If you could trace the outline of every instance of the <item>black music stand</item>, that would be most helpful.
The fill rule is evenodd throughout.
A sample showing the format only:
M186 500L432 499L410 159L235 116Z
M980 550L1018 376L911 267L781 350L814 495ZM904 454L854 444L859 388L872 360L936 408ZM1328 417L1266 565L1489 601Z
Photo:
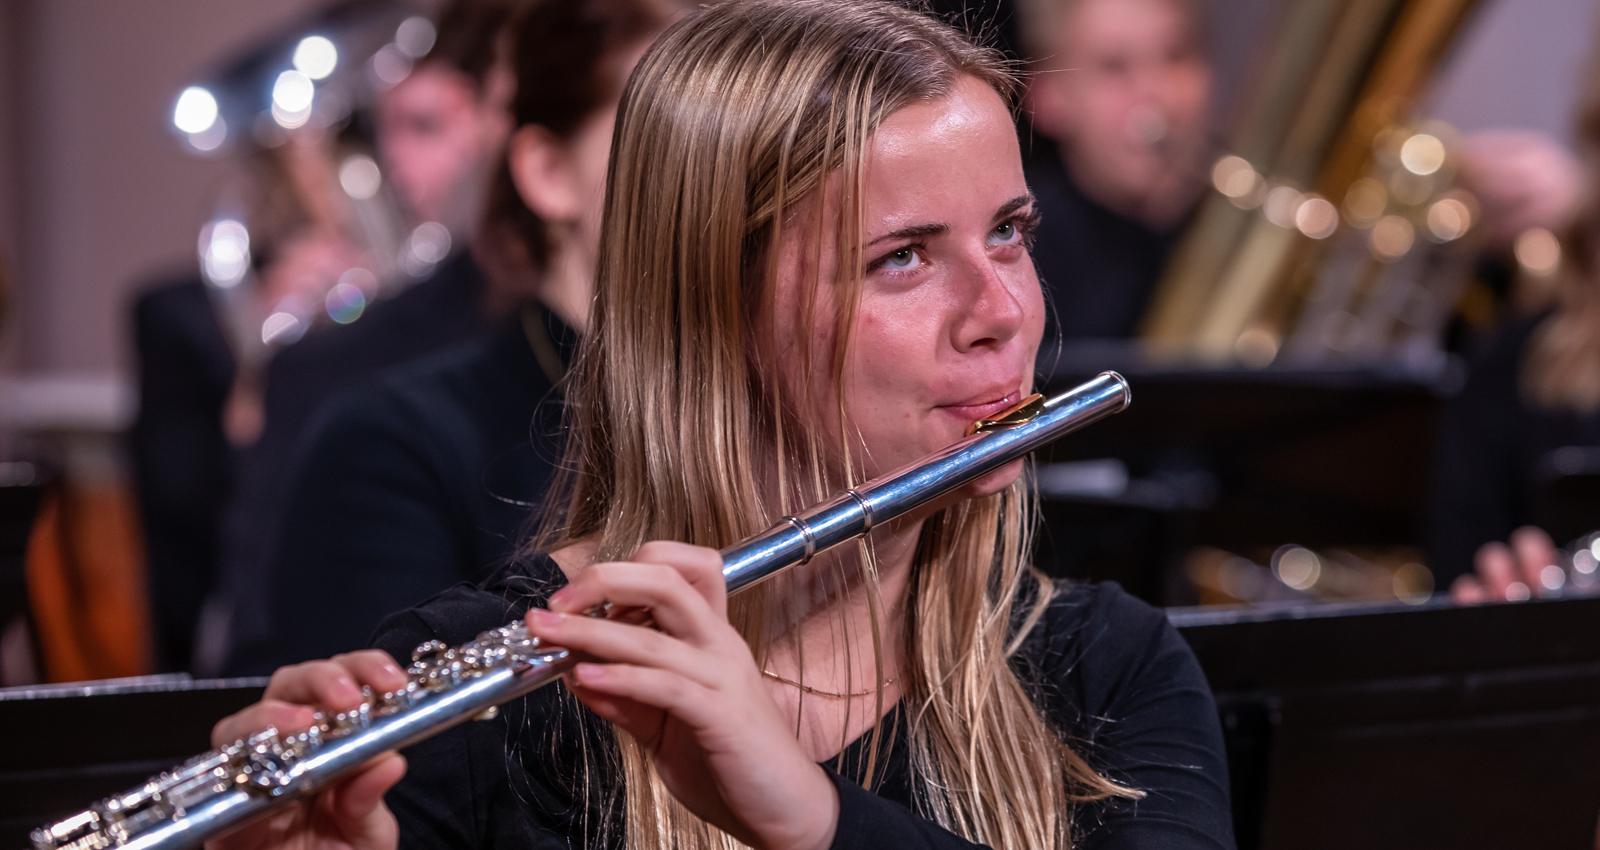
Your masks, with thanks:
M193 680L178 674L88 683L0 689L0 729L6 730L4 758L0 758L0 846L25 847L32 829L76 813L108 795L130 789L150 777L210 748L209 733L214 722L258 700L267 679Z
M1415 545L1422 530L1437 410L1452 381L1451 373L1416 373L1385 368L1209 370L1163 367L1118 348L1100 359L1079 355L1047 380L1048 391L1059 392L1108 367L1122 372L1131 384L1133 402L1126 411L1055 443L1038 455L1040 465L1110 461L1122 465L1128 485L1121 489L1052 489L1040 473L1046 526L1038 558L1041 566L1068 577L1117 580L1138 596L1156 604L1193 604L1175 575L1182 557L1195 545L1210 545L1248 555L1291 542L1307 546Z
M1417 609L1398 604L1303 607L1271 611L1190 609L1169 614L1194 649L1217 697L1229 748L1236 826L1241 850L1307 850L1546 847L1593 848L1600 805L1600 597L1467 607L1438 602Z

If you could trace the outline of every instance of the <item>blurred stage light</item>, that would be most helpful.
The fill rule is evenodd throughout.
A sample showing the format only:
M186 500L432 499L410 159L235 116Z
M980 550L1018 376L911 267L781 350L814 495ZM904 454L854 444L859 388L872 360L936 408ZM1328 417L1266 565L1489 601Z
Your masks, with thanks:
M1456 198L1445 197L1430 206L1427 215L1427 222L1430 233L1440 242L1448 242L1461 237L1471 227L1472 219L1471 211L1464 202Z
M328 315L335 323L348 324L359 318L366 306L365 294L356 285L341 282L334 285L325 296L325 308Z
M219 117L209 128L201 132L188 134L186 138L190 145L198 151L207 152L216 150L226 140L227 132L227 123Z
M244 277L250 265L249 232L241 222L231 219L219 219L202 228L199 246L203 273L209 282L218 287L226 289L236 286Z
M412 63L410 58L396 45L391 43L380 48L371 58L369 67L376 86L381 90L391 87L402 81L409 75Z
M1548 276L1556 271L1561 261L1561 247L1558 239L1547 229L1535 227L1522 232L1514 241L1514 253L1523 270L1533 276Z
M1299 590L1308 590L1316 584L1322 573L1322 565L1317 555L1308 549L1296 546L1287 546L1274 555L1273 571L1282 582L1292 588Z
M272 313L263 323L262 330L263 345L285 345L295 342L305 334L306 323L292 313L284 311Z
M189 87L184 90L177 99L172 120L179 131L191 135L200 134L212 128L219 118L218 104L214 97L207 89L200 87Z
M1402 145L1400 151L1401 164L1409 171L1416 175L1425 176L1433 174L1441 168L1446 158L1446 152L1443 142L1435 136L1425 133L1418 133L1407 139Z
M418 16L405 19L396 30L395 44L406 56L412 59L420 58L428 52L435 42L436 30L433 24L426 18Z
M1353 226L1363 229L1373 227L1382 216L1387 206L1387 191L1380 182L1370 177L1363 177L1352 183L1346 194L1344 202L1344 215Z
M1295 227L1295 215L1304 199L1300 192L1289 186L1281 185L1268 192L1262 207L1264 216L1272 223L1280 227L1287 228Z
M272 114L277 123L286 128L292 129L304 125L310 116L315 93L315 85L308 76L296 70L280 73L275 83L272 94Z
M339 179L341 186L350 197L359 200L371 199L378 191L382 180L380 169L371 157L361 154L354 154L344 160L339 170Z
M1410 251L1415 239L1414 228L1408 220L1398 215L1390 215L1382 218L1372 228L1370 242L1372 250L1379 260L1387 263L1396 261Z
M327 38L320 36L308 36L300 41L293 54L292 61L295 68L311 80L321 80L332 74L338 63L338 51L334 44Z
M1326 239L1336 231L1339 219L1338 212L1332 203L1321 197L1313 194L1307 194L1294 214L1295 226L1305 235L1313 239Z

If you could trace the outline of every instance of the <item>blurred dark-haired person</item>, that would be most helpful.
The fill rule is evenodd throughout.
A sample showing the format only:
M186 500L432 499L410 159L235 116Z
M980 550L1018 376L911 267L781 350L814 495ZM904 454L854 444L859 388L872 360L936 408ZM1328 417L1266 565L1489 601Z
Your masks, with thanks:
M502 60L501 40L508 20L524 3L520 0L453 0L439 14L435 43L400 82L379 95L375 110L377 153L411 225L433 222L449 227L455 249L427 278L368 309L356 322L315 332L278 352L267 368L262 391L261 436L242 452L236 486L223 519L220 596L227 613L229 644L235 646L263 640L270 631L263 603L295 450L320 405L337 393L373 380L383 370L490 333L528 285L528 270L505 266L474 237L486 192L511 126L507 105L513 86Z
M319 412L296 454L263 600L273 625L271 632L235 648L231 669L249 673L365 647L380 619L505 562L524 538L561 452L559 385L576 335L586 323L598 248L598 231L616 101L637 58L679 10L670 0L537 0L510 26L509 41L517 85L512 107L515 125L479 242L503 264L534 271L522 299L489 335L390 372L376 383L335 397Z
M1201 194L1200 168L1211 101L1212 74L1197 10L1190 0L1034 0L1024 5L1025 45L1033 62L1025 103L1036 131L1054 145L1040 144L1027 172L1042 218L1033 258L1052 304L1056 332L1065 338L1125 338L1136 332L1179 229ZM1043 352L1049 352L1053 331L1047 327Z
M160 671L189 670L196 662L197 637L203 604L216 582L223 508L233 490L239 451L261 435L261 362L256 349L241 344L237 310L264 317L271 305L294 299L320 303L328 287L351 267L370 265L368 255L349 238L336 205L327 203L328 191L316 178L342 143L324 136L313 145L289 144L251 151L245 160L242 204L248 212L255 276L232 293L240 300L225 304L201 277L200 270L144 285L131 310L140 406L128 440L143 530L154 665Z

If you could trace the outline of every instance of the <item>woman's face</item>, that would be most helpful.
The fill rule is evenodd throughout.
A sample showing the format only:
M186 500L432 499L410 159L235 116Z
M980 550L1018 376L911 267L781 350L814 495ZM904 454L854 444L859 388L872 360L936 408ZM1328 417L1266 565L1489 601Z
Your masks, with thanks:
M796 354L808 347L813 360L812 413L825 428L837 421L832 406L833 375L843 372L843 397L851 431L860 435L858 462L870 477L900 467L960 439L971 422L1005 410L1031 391L1033 365L1044 322L1042 293L1026 244L1035 205L1024 179L1016 133L1007 108L994 90L975 78L963 78L947 98L901 108L880 126L868 147L865 173L864 276L842 371L833 361L837 288L825 282L817 289L814 321L802 328L804 287L835 279L832 268L808 271L817 235L802 228L784 239L773 303L781 374L791 388L804 381ZM1021 464L982 482L978 492L994 492L1014 480ZM823 234L821 257L838 257L831 238ZM815 220L802 212L794 221Z

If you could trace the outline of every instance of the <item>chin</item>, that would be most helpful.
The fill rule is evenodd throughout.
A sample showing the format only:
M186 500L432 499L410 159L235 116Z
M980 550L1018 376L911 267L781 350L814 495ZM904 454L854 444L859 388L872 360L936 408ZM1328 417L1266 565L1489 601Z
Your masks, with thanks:
M957 493L961 498L968 499L986 497L1003 491L1018 479L1022 472L1024 460L1019 459L961 488Z

